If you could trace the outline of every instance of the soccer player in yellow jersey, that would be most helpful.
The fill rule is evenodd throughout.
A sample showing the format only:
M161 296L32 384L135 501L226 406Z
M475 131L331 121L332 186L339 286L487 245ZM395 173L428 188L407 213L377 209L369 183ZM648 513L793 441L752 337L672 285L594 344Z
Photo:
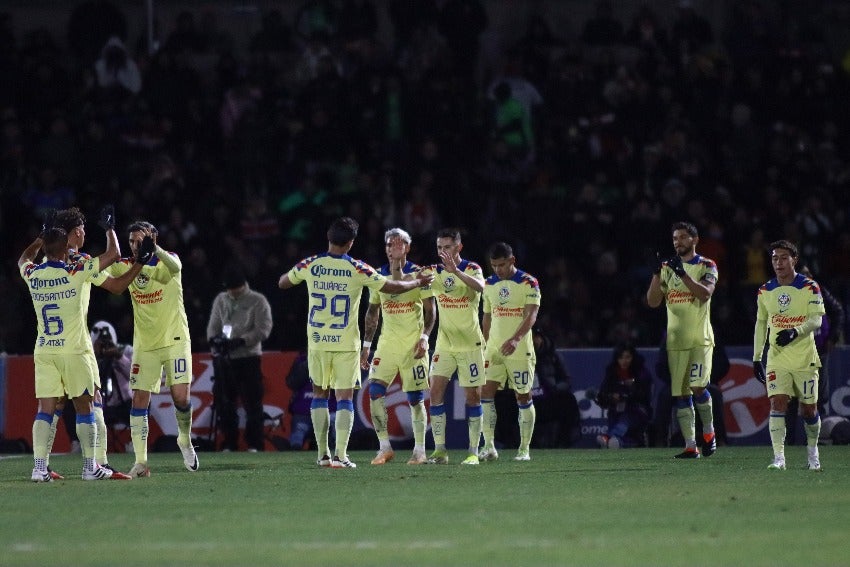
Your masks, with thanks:
M482 330L486 341L485 358L485 383L482 388L481 401L483 412L483 429L484 445L478 456L480 460L496 460L499 456L494 444L495 429L497 418L494 400L497 391L507 386L514 390L519 410L520 445L515 460L530 461L530 444L535 424L536 414L532 398L532 391L536 359L531 331L536 321L541 301L541 295L537 278L515 267L516 260L511 246L499 241L490 248L489 259L494 274L486 280L483 295L483 309Z
M199 462L191 440L192 412L190 389L192 378L191 345L187 318L184 306L182 282L182 263L176 255L166 251L156 244L158 230L148 221L136 221L128 227L130 246L136 257L135 263L143 263L141 271L129 285L134 317L134 333L132 366L130 382L133 398L130 416L131 436L136 460L129 473L134 478L150 477L150 470L147 464L147 446L149 427L149 406L152 393L160 392L163 370L172 398L178 430L177 443L181 451L186 468L193 472L198 470ZM109 274L120 276L132 268L134 260L125 258L109 267Z
M369 385L370 407L373 426L379 441L379 451L370 464L383 465L395 458L387 427L386 390L398 375L410 407L414 444L413 453L407 464L416 465L426 463L425 442L427 419L424 402L424 393L429 387L428 377L429 369L429 337L435 323L436 307L430 287L422 287L400 294L377 292L370 293L368 310L365 318L364 339L360 357L361 368L369 370L370 381ZM406 259L412 239L404 229L394 228L386 232L384 238L388 263L380 268L379 273L393 280L411 279L421 268ZM370 366L369 355L374 335L381 320L381 335Z
M774 456L769 469L782 470L786 468L784 445L786 430L785 414L791 397L798 397L807 439L808 470L821 471L817 444L821 426L817 405L819 370L821 364L814 340L814 333L820 328L825 309L819 285L813 280L797 272L798 251L796 245L786 240L779 240L770 245L772 265L776 276L760 287L757 298L757 318L754 335L753 365L755 377L765 384L770 402L769 430ZM762 361L766 341L768 346L766 371Z
M66 231L68 238L68 264L89 259L90 255L80 250L84 245L86 233L85 228L86 218L77 206L56 212L55 224ZM97 432L97 444L95 448L95 457L96 463L112 471L112 479L128 481L131 477L113 469L108 463L107 454L107 434L103 411L100 380L98 375L93 400L93 410ZM88 313L92 283L115 294L121 294L127 285L108 275L104 270L89 280L89 284L81 288L85 312ZM114 231L115 220L113 207L109 205L102 209L98 223L105 230ZM48 449L52 449L58 423L63 411L66 398L61 398L54 413ZM49 468L49 450L48 452L48 468L54 479L62 477ZM135 273L127 278L131 280Z
M323 467L342 468L356 468L356 464L348 458L347 449L353 422L353 393L360 381L360 351L361 343L358 317L360 299L364 288L385 293L400 294L431 283L433 276L421 274L407 280L391 280L378 273L369 265L348 255L359 230L358 222L349 217L340 217L332 223L327 231L328 252L303 259L279 278L278 286L282 289L288 289L303 282L307 285L309 296L309 309L307 325L308 347L308 369L313 385L314 398L311 404L311 416L318 448L318 465ZM330 457L328 447L329 415L327 402L332 388L338 402L335 422L336 444L334 456Z
M671 379L671 391L675 400L676 414L685 442L685 450L674 457L679 458L698 458L702 455L696 445L694 401L703 425L702 456L711 456L716 450L716 438L713 425L712 400L706 387L709 383L714 342L714 335L710 320L710 303L718 278L716 262L695 253L699 240L697 228L689 222L678 222L672 225L672 237L675 254L664 263L658 258L646 296L649 307L657 307L665 302L667 310L667 329L666 346Z
M437 252L443 263L433 267L435 277L432 288L438 306L439 320L437 341L431 365L431 384L430 397L431 425L435 448L428 461L432 464L448 464L448 455L445 444L446 420L444 398L451 376L457 371L459 384L464 389L468 430L468 444L469 454L461 464L479 465L478 452L482 424L481 387L484 381L484 340L479 321L480 296L484 289L484 280L481 267L476 263L462 259L460 253L463 248L460 231L456 229L442 229L436 236Z
M35 391L39 406L33 425L34 466L31 479L37 482L50 482L52 478L47 466L51 429L57 402L65 395L71 398L77 413L76 426L84 461L82 476L83 480L98 480L111 478L112 471L97 464L95 457L97 434L92 402L99 375L91 339L87 329L85 289L101 270L117 259L120 253L114 231L107 230L107 250L100 257L68 262L68 234L61 228L52 226L52 220L46 224L38 238L23 251L18 262L19 271L29 288L37 320L38 335L34 347ZM47 261L35 265L34 258L43 246Z

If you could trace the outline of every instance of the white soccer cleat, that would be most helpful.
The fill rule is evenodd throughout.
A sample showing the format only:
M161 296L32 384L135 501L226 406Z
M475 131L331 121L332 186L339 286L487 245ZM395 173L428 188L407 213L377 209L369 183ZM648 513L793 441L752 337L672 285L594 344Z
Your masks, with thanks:
M145 478L150 477L151 472L149 468L145 464L141 463L135 463L128 473L129 476L134 479L139 478Z
M332 460L330 456L326 455L322 455L318 460L317 458L317 466L322 467L330 467L331 465Z
M82 473L82 479L86 481L97 480L106 480L111 479L112 475L112 470L98 465L97 464L95 469L91 470L84 469Z
M807 469L815 471L822 471L821 465L819 459L819 455L818 446L808 447L808 452Z
M37 468L33 468L31 476L31 480L34 482L51 482L53 479L49 470L46 469L42 470Z
M336 469L351 468L355 468L358 466L353 462L351 462L347 455L344 459L340 459L338 456L334 456L331 462L330 467Z
M199 463L197 455L194 448L191 443L186 447L180 447L181 452L183 456L184 465L189 471L196 472L199 468Z
M514 458L515 461L530 461L531 459L530 455L529 450L525 449L527 450L520 450Z
M499 456L498 451L494 448L487 449L483 449L478 453L478 457L480 461L493 461L498 460Z
M786 465L784 457L776 457L772 463L766 467L770 470L786 470Z

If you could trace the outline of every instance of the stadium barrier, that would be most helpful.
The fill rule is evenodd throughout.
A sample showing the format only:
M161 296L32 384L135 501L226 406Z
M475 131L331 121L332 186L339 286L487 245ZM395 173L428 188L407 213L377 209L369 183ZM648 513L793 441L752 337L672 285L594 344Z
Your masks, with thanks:
M762 385L752 376L751 347L726 347L731 369L718 383L724 398L724 413L729 443L737 445L769 445L767 428L769 405ZM582 436L577 446L594 448L596 435L606 432L606 414L588 395L588 391L597 389L611 356L611 349L559 349L559 353L571 379L572 389L579 403ZM8 439L23 438L29 440L35 411L32 355L0 357L0 433ZM288 406L292 394L284 381L297 356L297 352L265 352L262 359L265 390L264 407L267 419L267 451L279 448L275 438L288 438L290 429ZM193 360L192 402L194 409L193 436L201 441L211 439L211 420L214 414L212 389L214 372L210 353L194 353ZM850 345L834 348L828 359L830 390L827 414L850 417ZM406 396L396 380L386 391L390 436L396 442L409 442L412 437ZM454 380L447 394L447 444L452 448L464 448L467 442L464 397ZM169 392L164 389L151 399L150 447L155 446L159 437L176 434L176 423ZM372 434L367 389L361 389L355 395L355 425L353 435L377 445ZM110 434L110 451L122 452L129 442L129 430L117 429ZM56 452L68 451L70 444L63 427L59 427L54 448ZM647 367L653 375L659 349L638 349L646 360ZM664 387L657 376L654 380L654 404ZM244 425L244 413L240 411L240 427Z

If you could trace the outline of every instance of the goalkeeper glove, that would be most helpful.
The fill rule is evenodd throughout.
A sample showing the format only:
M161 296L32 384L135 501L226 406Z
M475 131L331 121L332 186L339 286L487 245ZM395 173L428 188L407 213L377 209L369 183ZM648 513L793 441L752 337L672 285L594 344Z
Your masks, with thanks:
M789 329L784 329L778 332L776 339L776 346L785 346L791 343L798 335L797 330L793 328Z
M44 239L46 236L47 232L55 226L57 213L56 209L51 208L47 210L43 213L42 220L42 225L41 230L39 234L39 238Z
M110 204L104 206L100 211L98 225L105 230L113 230L115 226L114 206Z
M152 238L149 236L145 236L142 241L137 250L135 262L139 264L147 264L153 256L155 249L155 245Z
M681 259L678 255L673 255L667 262L668 266L672 269L675 274L681 278L685 276L686 273Z
M764 366L761 361L753 361L753 367L754 375L757 380L763 384L766 384L766 377L765 370Z
M653 274L660 275L662 268L663 263L659 252L656 251L654 257L652 261L652 270Z

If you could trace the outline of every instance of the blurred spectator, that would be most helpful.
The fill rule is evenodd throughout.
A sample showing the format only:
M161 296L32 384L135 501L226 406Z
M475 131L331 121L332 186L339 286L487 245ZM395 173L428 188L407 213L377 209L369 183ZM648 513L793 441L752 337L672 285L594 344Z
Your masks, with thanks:
M647 431L652 415L651 396L652 378L644 363L644 359L633 346L626 344L615 347L611 361L607 367L596 398L597 404L607 411L608 428L607 433L596 437L601 448L618 448L639 447L647 445Z
M119 38L112 36L106 43L100 53L100 57L94 64L98 86L107 93L115 93L119 98L124 93L137 94L142 90L142 78L138 67L134 60L130 57L124 44Z

